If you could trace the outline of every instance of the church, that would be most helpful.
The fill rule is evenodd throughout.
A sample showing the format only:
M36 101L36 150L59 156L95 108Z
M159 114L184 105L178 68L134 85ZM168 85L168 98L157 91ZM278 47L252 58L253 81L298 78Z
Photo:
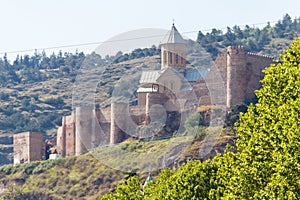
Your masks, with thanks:
M175 94L181 91L192 90L191 84L197 82L202 76L199 70L191 69L186 69L186 42L173 24L171 29L165 36L161 42L161 70L144 71L141 76L140 82L140 86L137 91L138 95L138 101L139 105L146 105L146 97L147 93L159 93L163 94L169 91L175 93Z
M224 113L234 106L253 100L255 97L254 91L261 87L260 81L263 77L262 70L270 65L273 61L272 57L247 52L243 46L229 46L226 51L218 55L213 65L205 72L194 67L187 67L186 42L173 24L171 28L161 42L161 66L159 70L143 71L140 79L139 86L137 90L138 98L138 105L130 106L123 102L112 102L110 107L104 108L95 108L91 106L79 107L74 108L71 115L62 117L62 126L58 128L57 137L57 151L61 156L80 155L100 145L111 145L119 143L130 137L140 138L140 135L132 135L137 128L141 126L146 126L152 122L164 116L163 122L169 127L169 133L180 130L188 113L195 112L201 112L207 120L207 124L213 124L212 119L217 118L222 122L222 117L212 117L214 113ZM205 106L206 110L198 109Z
M74 108L70 116L62 116L62 126L58 128L56 141L57 145L55 151L62 157L82 154L99 146L104 145L113 145L121 142L130 137L133 137L141 139L141 135L134 135L139 127L151 125L152 121L161 121L165 123L165 129L169 129L166 134L171 134L175 131L181 132L186 117L190 113L199 112L203 115L207 125L222 125L224 118L218 116L234 107L232 106L243 104L256 98L254 91L261 87L260 79L262 81L264 75L261 71L274 62L272 57L253 53L247 52L243 46L230 46L223 52L218 55L212 66L206 71L200 70L195 67L188 64L186 52L187 46L186 42L173 24L171 28L167 33L160 43L161 49L160 70L143 71L141 75L137 91L138 101L138 105L130 106L123 102L112 102L110 107L104 108L94 108L94 106L81 106ZM16 135L14 143L14 159L16 163L42 159L42 153L45 148L43 144L41 134L33 134L37 136L35 138L31 132ZM31 142L39 144L34 151L23 152L24 149L31 149ZM213 122L214 119L218 119L220 123ZM25 139L29 141L24 143Z
M196 104L200 105L219 104L226 105L226 109L230 109L234 105L242 104L246 102L255 99L254 91L260 88L260 81L263 77L262 70L267 67L273 62L273 58L268 56L247 52L243 46L229 46L224 53L219 53L213 65L209 70L205 71L197 69L197 66L193 68L187 68L186 51L186 42L173 24L171 29L165 36L161 42L161 69L152 71L143 71L140 81L140 86L137 91L138 95L138 101L139 105L146 105L148 95L156 92L156 96L165 95L170 92L180 99L181 94L188 91L192 91L196 94L198 101Z

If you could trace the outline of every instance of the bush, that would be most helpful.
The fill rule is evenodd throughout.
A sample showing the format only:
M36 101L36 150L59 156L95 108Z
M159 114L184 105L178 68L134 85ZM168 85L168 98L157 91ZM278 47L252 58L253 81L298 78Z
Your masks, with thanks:
M193 128L197 126L203 125L203 119L199 112L195 112L191 114L186 118L185 124L184 122L184 127L186 130L190 128Z
M9 94L5 93L1 93L0 95L0 99L4 101L8 101L9 99Z
M39 164L39 162L29 162L31 163L27 163L23 165L24 169L23 168L23 173L25 173L27 175L31 175L33 172L36 166L37 167Z
M49 98L44 101L46 103L57 108L62 108L65 104L63 98L59 97L55 98Z

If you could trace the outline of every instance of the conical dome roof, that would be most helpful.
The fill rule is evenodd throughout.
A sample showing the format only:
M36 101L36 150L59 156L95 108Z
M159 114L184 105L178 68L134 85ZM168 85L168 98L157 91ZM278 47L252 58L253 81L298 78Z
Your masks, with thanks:
M171 30L167 32L167 33L164 38L161 42L161 44L180 43L186 44L184 43L186 43L179 32L178 31L174 25L174 22L171 29Z

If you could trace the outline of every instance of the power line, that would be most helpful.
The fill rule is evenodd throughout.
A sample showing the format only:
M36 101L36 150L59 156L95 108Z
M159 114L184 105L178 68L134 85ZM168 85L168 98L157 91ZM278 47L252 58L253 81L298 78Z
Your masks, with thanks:
M165 35L158 34L160 35L155 35L140 37L129 38L125 39L121 39L105 41L95 42L84 43L65 45L56 46L41 48L29 49L12 51L4 52L0 52L0 56L2 54L14 54L30 52L36 51L51 50L65 48L78 47L82 46L99 45L105 43L111 43L118 42L135 40L142 39L153 38L158 37L162 37ZM210 29L201 30L187 31L181 33L184 34L198 33L199 31L206 32L213 30L215 28L210 28ZM250 26L254 26L252 27L269 23L274 23L278 21L273 21L271 22L263 22L252 24L247 25ZM220 30L224 30L228 28L227 27L223 27L221 28L216 28L216 29ZM239 26L245 26L248 24L244 25L236 25Z

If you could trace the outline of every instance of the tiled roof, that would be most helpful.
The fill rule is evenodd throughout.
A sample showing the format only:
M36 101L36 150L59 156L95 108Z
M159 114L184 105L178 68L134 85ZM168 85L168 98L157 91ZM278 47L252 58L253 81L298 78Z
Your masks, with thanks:
M185 44L186 43L174 25L174 23L170 31L168 31L166 35L162 41L161 40L161 44L177 43L181 43Z
M141 76L140 83L155 83L158 78L159 78L160 74L160 72L159 74L160 70L156 70L154 71L143 71Z
M184 76L185 80L185 81L190 82L194 82L201 78L205 77L207 73L207 71L206 70L194 69L187 69L185 72Z

